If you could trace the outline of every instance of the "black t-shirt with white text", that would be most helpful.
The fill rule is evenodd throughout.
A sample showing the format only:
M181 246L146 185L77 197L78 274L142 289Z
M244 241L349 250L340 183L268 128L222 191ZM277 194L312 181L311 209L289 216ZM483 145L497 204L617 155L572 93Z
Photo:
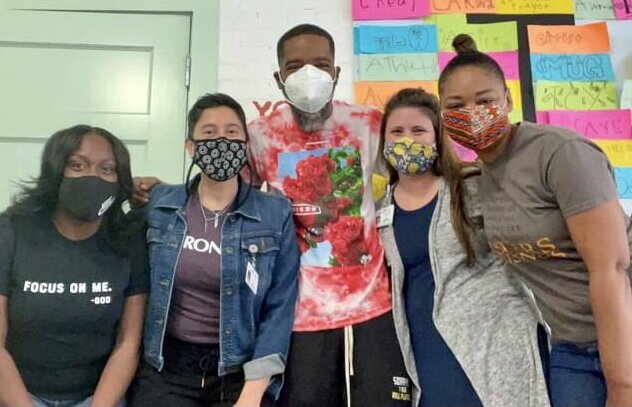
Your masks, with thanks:
M8 333L5 346L14 360L29 392L42 397L61 400L79 400L92 395L115 343L125 298L148 292L148 282L146 246L141 236L134 240L129 258L115 253L107 245L103 228L90 238L80 241L70 241L60 234L48 216L37 215L29 217L0 216L0 294L8 297Z

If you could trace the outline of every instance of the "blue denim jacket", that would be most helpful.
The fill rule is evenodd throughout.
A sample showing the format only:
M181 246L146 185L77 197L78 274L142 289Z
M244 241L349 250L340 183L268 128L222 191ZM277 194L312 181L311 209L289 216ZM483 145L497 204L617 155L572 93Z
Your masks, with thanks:
M268 392L276 398L280 391L294 318L297 294L297 278L299 266L299 253L292 216L291 206L285 198L266 194L242 183L238 199L243 204L225 217L221 240L220 353L218 372L220 376L243 369L247 381L273 376ZM184 213L187 198L185 186L159 185L151 191L150 201L145 210L148 226L149 257L151 269L151 285L144 331L144 359L157 370L164 368L163 345L175 273L187 228ZM245 281L247 262L252 262L259 275L257 294L253 293Z

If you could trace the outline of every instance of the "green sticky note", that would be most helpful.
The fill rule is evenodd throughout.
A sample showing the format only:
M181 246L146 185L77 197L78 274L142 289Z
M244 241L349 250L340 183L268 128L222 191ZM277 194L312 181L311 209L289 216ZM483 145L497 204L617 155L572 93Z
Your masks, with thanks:
M524 121L522 109L513 109L509 114L509 119L511 123L518 123Z
M406 54L370 54L360 55L359 60L359 79L362 81L395 81L418 80L434 80L438 79L439 74L437 53L410 53Z
M612 0L574 0L575 12L575 18L580 19L605 20L615 20L615 15Z
M436 16L439 41L439 51L453 51L452 44L453 38L462 33L468 34L473 37L477 44L478 49L483 52L500 51L514 51L518 49L517 23L515 21L498 23L480 24L468 24L465 15L461 14L441 14Z
M617 96L617 91L614 82L599 81L595 82L562 82L538 81L536 84L536 111L561 110L601 110L618 109Z
M632 79L628 80L627 79L624 83L623 89L621 97L621 109L632 109Z

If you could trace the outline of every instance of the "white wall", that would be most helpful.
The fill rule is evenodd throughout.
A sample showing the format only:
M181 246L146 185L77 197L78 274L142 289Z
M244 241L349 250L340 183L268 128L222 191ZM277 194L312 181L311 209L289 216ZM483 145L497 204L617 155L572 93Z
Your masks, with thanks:
M350 0L220 0L220 36L218 82L218 90L229 94L237 99L243 106L249 119L260 116L254 102L264 107L267 101L272 105L283 98L272 76L278 68L276 56L276 43L280 36L291 27L303 23L310 23L318 25L330 32L336 44L336 62L342 69L335 97L342 100L353 101L353 44Z

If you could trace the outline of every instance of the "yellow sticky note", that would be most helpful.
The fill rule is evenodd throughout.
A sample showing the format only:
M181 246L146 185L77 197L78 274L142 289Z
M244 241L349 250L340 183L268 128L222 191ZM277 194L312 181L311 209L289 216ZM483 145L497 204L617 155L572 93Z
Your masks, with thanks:
M376 202L384 196L388 182L387 178L379 174L372 174L372 185L373 197Z
M518 109L521 110L523 105L522 104L521 83L517 80L506 80L506 84L511 94L513 102L514 109Z
M440 51L453 51L452 44L453 38L462 33L469 34L476 41L478 49L483 52L500 51L514 51L518 49L517 23L515 21L507 22L483 24L468 24L465 15L461 14L441 14L436 16Z
M524 121L523 113L521 108L519 109L515 108L509 113L509 119L511 123L518 123Z
M496 0L496 10L497 14L574 14L574 7L573 0Z
M632 140L615 141L611 140L591 140L594 142L605 152L609 159L613 167L632 167Z
M537 81L536 86L535 103L536 111L563 110L614 110L618 109L617 96L617 91L614 82L599 81L593 82L563 82Z

